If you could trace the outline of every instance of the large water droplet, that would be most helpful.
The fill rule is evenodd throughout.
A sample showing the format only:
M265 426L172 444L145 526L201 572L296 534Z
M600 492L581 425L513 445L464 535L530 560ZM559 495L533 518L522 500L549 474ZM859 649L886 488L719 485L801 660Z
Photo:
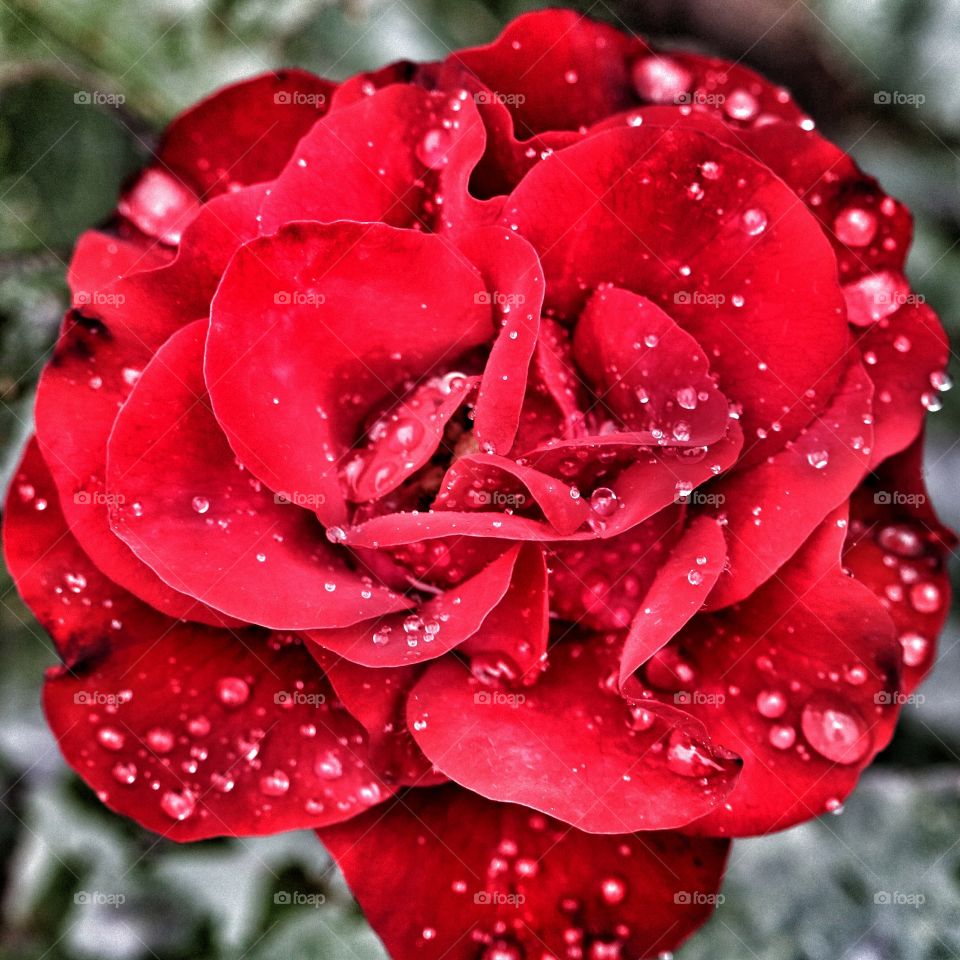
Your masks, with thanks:
M830 702L821 697L816 697L804 706L801 718L801 725L804 735L814 750L829 760L842 764L852 764L858 762L869 750L871 739L864 723L853 707Z

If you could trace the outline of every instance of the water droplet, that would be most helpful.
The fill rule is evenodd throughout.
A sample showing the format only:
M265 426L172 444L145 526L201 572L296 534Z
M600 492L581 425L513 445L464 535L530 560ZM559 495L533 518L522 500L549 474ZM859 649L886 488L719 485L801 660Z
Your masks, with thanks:
M727 96L722 107L729 118L745 122L752 120L757 114L759 110L759 105L755 96L745 89L736 89Z
M924 544L918 533L909 526L900 524L894 524L881 529L877 537L878 544L887 551L901 557L920 557L924 551Z
M676 61L667 57L655 56L647 56L635 62L632 69L632 78L635 91L640 98L655 103L674 103L688 90L692 81L690 73Z
M860 760L869 750L871 739L863 721L852 707L828 702L818 696L804 706L801 717L801 725L804 735L814 750L829 760L843 764L853 764Z
M937 612L940 608L942 603L941 591L935 583L927 581L913 585L910 590L910 601L915 610L921 613L929 614Z
M607 487L598 487L592 493L590 497L590 504L595 513L602 517L609 517L616 513L619 507L619 503L616 493L611 489Z
M834 231L838 239L847 246L856 247L868 246L875 237L877 226L877 217L869 211L856 207L849 207L842 210L836 217L834 221Z
M758 711L765 717L771 719L780 717L785 713L787 706L787 700L783 693L773 690L766 690L760 692L757 696L756 703Z
M908 631L900 635L899 640L902 650L902 660L906 666L915 668L921 666L927 659L930 653L931 644L927 638L920 634L912 631Z
M690 584L694 586L702 584L704 578L702 572L694 568L690 570L687 575L687 579Z
M159 754L165 754L170 752L173 748L175 743L175 739L172 732L164 728L153 728L146 733L146 741L148 746L155 752Z
M290 781L288 775L281 770L275 770L273 773L263 776L260 781L260 791L266 795L275 797L284 795L288 790L290 786Z
M755 236L760 234L766 229L768 222L767 215L765 211L759 208L750 208L743 212L740 219L741 227L745 233L751 236Z
M250 687L243 679L235 677L226 677L219 680L216 687L217 696L224 705L231 708L239 707L246 703L250 695Z
M196 496L192 500L192 509L199 514L204 514L209 510L210 504L209 500L206 497Z
M807 460L810 465L816 469L823 469L828 465L829 459L829 452L824 450L810 451L807 455Z
M626 883L622 878L612 876L604 879L601 884L601 892L604 900L609 904L619 904L625 899L627 891Z
M776 725L770 728L768 735L769 742L777 749L786 750L793 746L796 740L796 733L793 727L788 725Z
M119 762L112 768L112 776L120 783L126 785L131 785L136 781L137 775L137 766L133 763L127 763Z
M676 393L676 400L680 407L687 410L695 410L698 404L698 397L697 390L691 386L678 389Z
M161 809L173 820L182 821L190 817L195 810L196 798L188 789L180 793L169 791L164 793L160 802Z
M340 778L343 773L342 763L336 755L329 751L315 762L315 772L320 778L328 780L334 780Z
M97 733L97 740L104 748L113 751L118 751L124 746L125 738L121 732L112 727L103 727Z

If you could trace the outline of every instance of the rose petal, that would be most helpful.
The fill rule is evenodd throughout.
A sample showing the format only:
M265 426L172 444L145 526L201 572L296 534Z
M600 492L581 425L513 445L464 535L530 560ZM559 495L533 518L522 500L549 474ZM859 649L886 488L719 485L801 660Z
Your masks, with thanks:
M904 449L920 434L924 415L940 403L936 393L945 381L942 375L947 366L949 353L946 335L936 315L924 303L911 301L883 320L858 333L856 343L864 362L866 371L875 385L874 417L873 466Z
M168 263L171 258L168 249L140 238L128 239L89 229L78 238L68 270L67 280L72 296L72 306L82 308L94 303L99 292L121 277L134 271L154 269Z
M418 665L407 667L366 667L339 657L313 643L307 647L322 667L338 698L352 715L367 730L369 763L387 784L425 787L448 782L448 778L434 769L412 737L406 722L406 701L409 691L424 669Z
M53 639L61 659L69 666L123 644L147 631L160 632L166 624L165 618L105 577L83 551L67 527L50 473L40 454L36 440L32 439L27 446L8 493L4 513L4 549L7 566L23 600Z
M263 483L293 496L316 498L318 515L327 523L341 523L346 517L336 464L355 442L363 418L395 404L408 380L419 380L492 338L489 308L478 301L484 290L478 273L441 238L373 223L293 224L244 246L229 265L212 306L205 370L214 409L235 453Z
M158 152L158 164L187 183L199 196L206 198L245 185L271 180L279 175L299 141L325 112L336 84L302 70L287 69L259 75L220 89L175 118L166 130Z
M610 282L660 303L706 351L723 394L743 407L744 430L751 438L762 427L766 438L750 448L750 461L759 463L784 445L826 403L838 381L849 340L833 252L816 221L783 183L757 162L697 131L649 129L642 127L600 133L553 156L532 169L507 201L502 222L513 225L539 251L547 283L546 308L573 323L593 289ZM705 163L717 164L723 173L711 181L700 174Z
M936 641L949 613L951 588L944 556L955 544L955 537L938 522L925 489L922 470L922 441L918 440L903 453L888 461L860 487L852 499L850 530L844 550L844 565L856 579L870 588L890 615L897 630L901 649L902 692L908 696L916 689L935 661Z
M132 274L103 289L104 296L67 317L51 362L41 376L36 405L37 440L59 490L61 507L72 532L83 549L108 578L171 617L196 619L217 625L237 623L170 589L109 530L104 484L107 440L118 410L155 351L174 331L208 313L210 300L224 266L236 244L255 234L260 192L256 187L210 201L185 234L176 259L165 268Z
M674 547L642 601L642 606L631 623L624 646L620 666L619 682L622 690L635 671L668 643L699 610L722 571L727 552L722 528L710 518L700 517L694 521Z
M551 609L559 619L577 623L594 630L621 630L627 627L682 529L683 511L680 506L670 505L611 540L601 539L550 543L551 589ZM603 511L621 507L618 499ZM597 516L600 523L606 522L606 518ZM608 498L598 502L606 505Z
M284 629L342 626L409 606L409 602L347 568L343 555L329 545L314 515L265 489L236 462L211 411L202 376L203 353L207 322L200 320L178 332L155 354L118 416L108 445L107 488L112 498L111 521L114 532L167 583L178 590L246 622Z
M707 606L713 610L745 598L788 560L829 512L849 497L868 469L873 434L870 419L872 386L860 363L850 365L830 406L788 447L760 465L718 479L711 489L717 499L710 512L725 517L730 566L712 590Z
M552 647L549 667L535 685L520 692L485 685L452 657L433 662L412 691L408 704L408 723L428 759L453 780L488 798L522 803L591 833L619 833L676 827L697 819L721 803L736 781L737 759L653 716L638 729L628 703L616 692L619 644L605 645L596 638L588 644L565 642Z
M646 833L609 837L591 836L512 804L494 803L453 786L409 792L381 809L319 833L393 960L472 960L481 954L489 958L567 957L572 943L583 957L650 956L677 946L709 914L723 871L727 849L725 841L686 838L674 833ZM415 862L430 863L430 871L398 871L395 865Z
M312 641L348 660L368 667L397 667L436 658L453 649L478 630L491 610L499 603L508 590L522 548L518 546L508 551L472 578L425 603L417 610L361 622L340 630L311 631L307 634Z
M712 616L696 617L682 636L678 647L696 678L693 695L684 700L685 708L704 722L712 734L744 757L743 775L725 805L689 829L703 834L742 836L776 831L839 807L877 751L886 744L896 718L899 660L892 622L882 606L866 587L844 574L838 560L846 531L845 508L831 514L792 560L740 607Z
M484 150L484 128L471 101L443 92L432 93L414 86L396 84L334 111L315 125L296 148L271 189L261 211L263 233L275 233L283 224L296 220L384 222L399 228L425 224L440 230L480 213L481 205L467 194L470 172Z
M574 331L574 357L590 378L596 394L617 419L617 430L622 432L651 430L667 444L706 446L722 438L728 430L729 404L710 375L707 357L696 341L650 300L625 290L608 287L597 290L587 303Z
M136 643L115 651L95 666L73 675L64 669L49 676L44 691L45 712L66 759L108 807L173 840L188 841L215 836L261 835L343 821L387 797L392 792L369 767L364 729L342 708L314 663L298 643L251 630L238 634L169 622L164 630L145 630Z
M475 228L457 238L457 246L482 275L487 289L487 298L497 319L497 336L486 360L474 418L474 434L482 449L488 452L506 453L514 442L527 383L527 374L539 333L540 311L544 294L543 275L535 250L521 238L498 227Z

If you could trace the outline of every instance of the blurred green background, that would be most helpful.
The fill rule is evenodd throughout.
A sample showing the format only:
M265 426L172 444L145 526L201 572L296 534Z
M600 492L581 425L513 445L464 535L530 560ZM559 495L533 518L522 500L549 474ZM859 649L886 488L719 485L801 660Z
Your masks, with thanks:
M274 66L299 65L336 79L398 58L433 59L454 47L488 41L511 16L532 6L508 0L348 0L0 0L0 479L5 484L28 431L34 384L65 306L65 265L78 232L109 215L122 180L147 158L158 130L176 112L219 85ZM209 842L181 848L111 816L65 768L39 713L39 686L55 654L4 578L0 612L0 958L11 960L283 958L287 960L371 960L385 956L311 835ZM946 960L960 957L960 654L956 619L941 640L940 661L919 705L906 707L897 736L842 812L779 835L737 843L722 903L708 927L679 953L677 960ZM820 126L916 213L917 234L909 271L915 287L940 313L956 344L960 322L960 0L600 0L581 9L671 44L692 46L742 60L791 88ZM943 519L960 529L960 397L949 393L929 426L928 484ZM80 89L110 94L111 106L75 103ZM875 103L879 91L903 92L919 105ZM277 891L303 891L302 905L278 903Z

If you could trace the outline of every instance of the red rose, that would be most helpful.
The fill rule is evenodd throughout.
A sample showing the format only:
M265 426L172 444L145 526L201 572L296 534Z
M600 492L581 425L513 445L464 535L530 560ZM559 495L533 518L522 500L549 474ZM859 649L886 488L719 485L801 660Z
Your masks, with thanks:
M925 675L946 610L945 533L926 504L918 466L923 415L944 380L946 345L939 323L901 274L911 233L908 212L820 135L789 96L741 66L692 54L657 55L643 42L565 11L522 16L495 43L428 65L400 64L337 85L297 71L262 76L217 93L173 122L154 161L122 199L111 228L82 236L69 274L75 300L38 391L36 430L7 502L6 552L21 593L56 641L64 663L46 681L45 709L67 759L109 807L177 840L316 827L394 958L636 957L672 948L710 913L731 837L780 829L838 806L891 735L901 701Z

